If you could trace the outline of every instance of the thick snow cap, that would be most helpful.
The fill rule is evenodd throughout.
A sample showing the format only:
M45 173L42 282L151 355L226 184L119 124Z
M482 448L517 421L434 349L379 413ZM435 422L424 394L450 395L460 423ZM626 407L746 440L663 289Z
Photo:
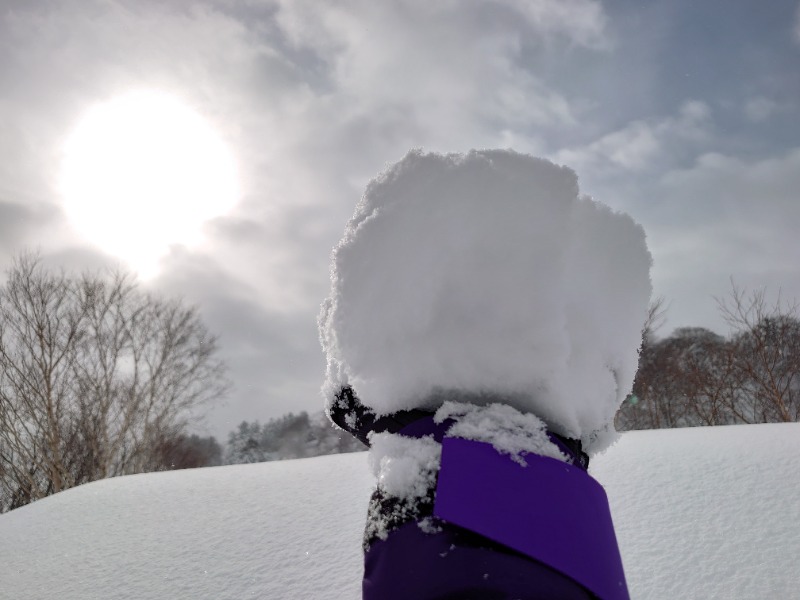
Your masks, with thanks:
M500 401L540 417L554 432L581 439L592 452L605 447L613 438L613 416L632 386L651 290L649 271L651 262L643 229L629 217L579 194L576 174L568 168L512 151L484 150L444 155L413 151L370 182L332 255L331 292L323 305L319 322L322 346L327 356L327 376L323 391L329 405L343 385L351 385L363 403L381 414L412 408L436 409L446 400L467 400L481 405Z

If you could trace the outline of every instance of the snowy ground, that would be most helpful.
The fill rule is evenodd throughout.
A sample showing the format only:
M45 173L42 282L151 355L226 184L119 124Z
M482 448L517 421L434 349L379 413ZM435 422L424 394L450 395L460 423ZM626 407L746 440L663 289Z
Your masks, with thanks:
M174 599L210 600L247 598L350 599L359 598L360 538L371 480L364 453L308 459L124 477L83 486L0 516L0 598L9 600ZM593 461L592 470L608 491L633 599L718 598L800 598L800 572L796 564L800 551L800 423L626 433L617 445Z

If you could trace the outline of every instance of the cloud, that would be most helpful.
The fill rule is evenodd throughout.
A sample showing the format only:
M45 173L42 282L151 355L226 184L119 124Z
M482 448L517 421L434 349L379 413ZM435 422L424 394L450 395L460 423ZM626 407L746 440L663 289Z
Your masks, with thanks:
M775 293L781 288L787 297L800 299L800 284L796 276L796 266L800 261L800 247L797 243L796 225L800 220L800 204L797 199L800 188L800 148L780 155L753 161L719 153L708 153L699 157L692 166L667 172L650 190L650 208L640 212L639 217L648 233L648 242L655 257L654 274L657 290L669 290L669 297L677 300L674 315L678 324L690 325L701 323L714 324L720 331L724 328L711 297L724 295L729 288L729 278L733 277L739 284L752 288L765 286ZM708 298L706 305L699 305L698 298Z
M773 100L761 96L757 96L746 101L744 105L744 112L746 117L753 122L761 122L770 118L780 106Z
M800 184L800 149L794 148L759 157L758 153L742 152L742 138L731 137L718 127L709 104L696 101L684 103L677 114L632 121L591 141L554 152L554 159L578 170L582 190L618 209L626 210L645 227L654 261L653 274L655 293L665 295L670 303L669 317L671 325L706 325L724 332L726 327L717 313L714 297L727 293L730 277L751 288L765 286L776 292L780 288L789 296L800 298L800 287L795 272L800 259L800 247L796 242L796 223L800 222L800 203L796 202ZM751 117L767 117L767 112L784 109L760 100L750 105Z
M720 153L708 153L700 156L692 167L667 173L662 178L661 183L673 202L681 206L695 206L695 215L701 215L719 224L738 224L742 231L751 233L754 240L760 240L765 244L780 238L780 234L793 232L800 219L800 205L797 201L797 195L800 188L800 149L794 149L783 155L755 161L750 161Z
M350 48L378 41L377 34L387 34L396 40L409 37L423 40L432 33L439 35L438 43L446 47L456 40L483 31L485 35L496 35L507 31L512 39L522 32L543 36L562 36L572 44L604 49L610 42L606 29L608 20L601 2L594 0L480 0L466 5L453 0L432 3L421 0L377 4L368 0L351 0L322 6L310 0L280 0L277 19L294 43L315 48L329 53L346 52ZM463 52L469 56L474 51L464 45ZM406 53L415 50L407 46Z
M254 281L239 279L228 266L212 257L185 252L175 252L170 258L160 279L149 282L147 286L156 293L181 297L187 302L198 306L204 321L212 333L218 335L221 351L228 365L234 386L227 401L211 410L208 420L211 433L223 438L243 420L265 420L287 412L321 408L322 403L319 391L324 371L324 358L319 346L315 319L305 311L273 310L266 306Z
M37 173L49 173L37 191L40 203L57 200L56 180L59 145L87 106L137 87L155 87L178 94L218 128L239 157L248 211L266 212L263 204L285 208L349 201L369 176L416 145L445 151L495 145L512 139L525 146L528 130L553 131L578 124L570 100L546 84L530 67L530 52L555 53L565 46L597 51L608 47L607 18L600 3L592 0L555 0L515 1L374 3L361 0L323 4L302 0L267 3L208 2L189 6L114 0L94 3L72 2L10 8L0 22L0 48L4 55L0 76L8 122L17 124L4 153L17 156L7 173L24 172L17 187L27 186ZM336 216L347 218L349 208Z
M9 173L26 164L19 188L46 172L38 193L40 203L57 203L56 168L60 143L87 106L133 88L154 87L177 94L218 128L239 159L244 199L230 219L254 221L263 229L261 239L233 240L258 262L265 288L287 289L286 276L294 263L297 273L325 277L328 252L368 178L412 147L452 150L511 143L531 148L530 137L578 126L575 110L569 99L542 80L529 65L531 53L547 54L577 47L593 53L608 48L607 18L600 3L590 0L513 1L376 3L363 0L321 4L305 0L259 4L222 2L185 5L113 0L100 3L57 3L41 8L21 6L8 12L0 25L4 61L0 71L10 123L18 123L19 143L14 144L17 165L9 164ZM213 250L234 249L219 229L210 227ZM314 255L315 265L303 261Z
M29 206L47 206L52 211L59 203L58 180L62 144L82 113L95 103L136 88L161 88L175 93L197 108L222 131L228 141L236 141L237 122L228 118L239 109L239 93L230 93L247 76L237 58L251 51L245 28L230 19L201 10L183 13L154 5L144 12L139 4L129 6L115 2L93 3L67 3L62 4L21 6L7 10L0 19L0 50L5 58L0 65L0 85L4 88L3 113L3 134L0 139L2 185L8 196ZM43 242L50 247L74 243L74 234L63 221L59 235L36 235L29 243Z
M341 118L359 118L367 114L387 118L398 117L408 125L396 131L406 131L410 140L449 140L452 145L461 146L485 125L562 124L574 121L568 100L548 87L527 68L520 54L523 44L537 43L544 52L548 40L561 39L570 44L594 48L605 46L605 16L599 3L579 0L564 3L547 0L531 2L438 2L378 3L359 0L334 4L291 0L281 3L277 18L288 38L297 46L312 51L327 67L332 92L341 94Z
M629 171L638 171L662 166L667 155L675 151L676 146L708 139L707 129L711 114L710 109L705 103L698 101L688 101L682 105L677 115L652 119L632 121L620 129L604 134L600 138L578 147L561 149L554 154L554 159L558 162L574 168L581 174L591 171L606 169Z
M560 1L540 0L536 1L518 0L512 3L528 20L532 25L543 31L567 36L575 45L584 46L590 48L606 50L613 46L613 41L609 36L607 28L609 20L600 2L581 0L564 0Z
M31 234L48 226L55 216L53 212L40 207L28 207L13 203L0 201L0 247L6 255L20 251Z

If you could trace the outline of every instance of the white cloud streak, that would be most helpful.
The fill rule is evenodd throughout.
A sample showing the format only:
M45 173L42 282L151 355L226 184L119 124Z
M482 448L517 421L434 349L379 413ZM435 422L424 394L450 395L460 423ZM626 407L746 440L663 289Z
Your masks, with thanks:
M705 103L698 101L688 101L681 108L678 115L645 120L632 121L620 129L603 135L598 139L579 147L562 149L553 156L555 160L576 169L578 173L608 169L631 171L639 171L663 166L666 155L675 151L676 147L686 143L703 140L709 137L707 129L711 114L710 109Z

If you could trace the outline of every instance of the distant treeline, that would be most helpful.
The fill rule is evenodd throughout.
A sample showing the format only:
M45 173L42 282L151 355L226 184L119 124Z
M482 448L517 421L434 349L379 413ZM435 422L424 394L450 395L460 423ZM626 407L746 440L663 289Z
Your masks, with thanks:
M365 446L349 435L331 424L323 412L320 411L309 416L305 411L297 414L290 413L279 418L273 419L261 425L258 421L241 423L236 431L230 433L224 454L224 464L239 464L309 457L366 450Z
M196 435L177 435L160 440L151 451L152 463L145 471L162 471L301 458L366 450L365 446L330 423L323 412L319 412L310 415L303 411L298 414L290 413L262 424L257 421L241 423L236 431L231 432L224 448L215 438ZM0 513L16 508L30 502L30 498L15 504L0 493Z
M304 411L297 414L291 413L270 420L263 424L258 421L242 422L235 431L231 432L224 447L213 437L190 436L182 435L163 442L155 451L159 458L159 467L151 470L175 470L201 467L263 462L362 451L366 449L364 445L332 425L321 411L310 415Z

